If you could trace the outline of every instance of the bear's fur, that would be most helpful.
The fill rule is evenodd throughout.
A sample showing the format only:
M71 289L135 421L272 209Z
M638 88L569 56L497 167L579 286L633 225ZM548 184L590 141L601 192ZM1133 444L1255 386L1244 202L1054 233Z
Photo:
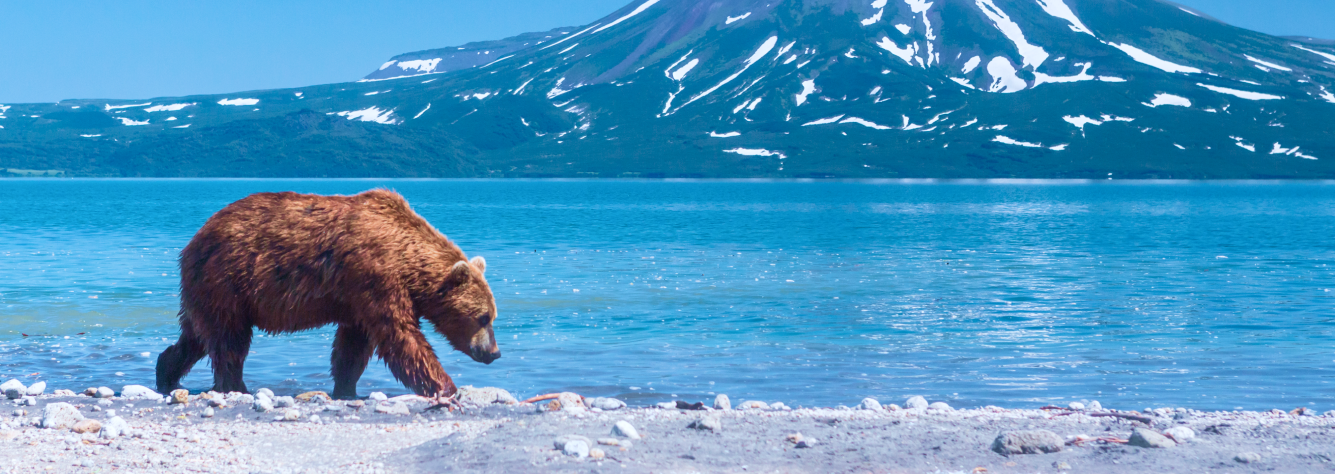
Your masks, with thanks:
M451 396L457 391L421 330L421 318L427 319L458 350L485 364L501 356L491 327L497 313L493 296L484 277L485 261L478 256L469 262L462 251L415 212L399 194L385 190L374 190L351 196L304 195L291 192L254 194L231 204L211 217L183 250L180 257L181 288L180 339L158 357L157 386L161 394L179 388L180 379L206 354L211 358L216 392L247 391L241 373L255 327L269 334L307 330L337 323L332 358L335 398L356 398L356 384L374 351L383 359L394 376L417 394L427 396Z

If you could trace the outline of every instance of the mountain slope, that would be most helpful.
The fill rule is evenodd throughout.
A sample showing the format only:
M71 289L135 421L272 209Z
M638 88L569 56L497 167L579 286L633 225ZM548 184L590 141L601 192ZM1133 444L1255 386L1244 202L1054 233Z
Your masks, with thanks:
M232 123L279 118L307 109L367 130L401 130L369 147L347 147L342 155L397 156L404 166L358 167L346 158L284 169L293 176L338 166L330 175L431 176L850 177L1335 178L1335 142L1329 119L1335 115L1335 51L1320 42L1278 38L1226 25L1183 7L1153 0L1038 0L712 1L648 0L634 3L593 24L399 56L358 82L288 90L130 102L82 101L14 106L0 131L0 151L17 143L63 143L63 156L78 148L101 165L82 168L139 175L225 175L233 170L158 159L149 164L97 158L108 154L169 156L174 143L198 143L189 130L237 143L277 143L273 137ZM0 153L0 168L46 169L63 163L38 159L29 145L27 154ZM227 159L226 147L186 146L194 162ZM309 147L344 147L310 139L285 145L290 154Z

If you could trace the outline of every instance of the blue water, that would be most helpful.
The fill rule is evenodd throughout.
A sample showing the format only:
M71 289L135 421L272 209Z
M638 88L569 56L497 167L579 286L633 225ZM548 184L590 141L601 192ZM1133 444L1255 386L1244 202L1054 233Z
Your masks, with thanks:
M1335 268L1335 183L1127 183L1115 182L913 183L282 180L0 180L0 378L45 379L55 388L152 383L156 355L176 338L177 254L212 212L252 192L285 190L348 194L383 186L402 192L415 209L472 255L484 255L501 314L495 329L505 357L486 367L457 352L440 352L442 363L459 385L496 385L522 396L561 390L647 402L712 398L713 393L799 405L854 404L867 395L894 402L916 393L962 406L995 405L1018 407L1096 399L1111 407L1188 406L1203 409L1335 408ZM248 385L289 392L332 389L328 366L332 329L256 339L245 370ZM360 390L407 393L377 360L363 377ZM184 381L188 388L205 389L212 384L206 361Z

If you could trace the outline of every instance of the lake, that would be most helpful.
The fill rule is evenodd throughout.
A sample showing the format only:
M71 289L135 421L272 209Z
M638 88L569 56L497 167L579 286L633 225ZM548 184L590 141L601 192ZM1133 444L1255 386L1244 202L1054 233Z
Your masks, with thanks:
M1183 406L1201 409L1335 408L1335 184L1320 182L796 182L484 180L72 180L0 179L0 377L47 381L55 389L154 383L155 357L177 337L178 253L212 213L252 192L283 191L346 195L381 186L401 192L418 212L471 255L484 255L500 313L495 332L505 357L488 366L474 362L431 333L441 360L458 385L501 386L522 397L565 390L642 404L677 399L698 401L726 392L735 403L750 399L810 406L854 405L867 396L898 403L912 394L961 406L1031 407L1091 399L1113 408ZM328 367L333 328L256 338L246 368L247 385L285 393L333 389ZM360 384L360 392L408 393L374 360ZM193 390L207 389L212 382L206 358L183 382Z

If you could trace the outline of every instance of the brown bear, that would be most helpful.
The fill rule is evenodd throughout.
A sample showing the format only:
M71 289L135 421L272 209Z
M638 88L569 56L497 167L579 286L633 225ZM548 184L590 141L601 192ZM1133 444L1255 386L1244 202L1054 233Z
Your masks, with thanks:
M333 397L356 398L356 386L374 350L386 363L394 377L421 396L449 397L457 391L420 328L423 317L458 350L487 365L500 357L492 326L497 314L494 297L484 276L486 264L480 256L468 261L462 251L415 212L399 194L385 190L374 190L351 196L304 195L291 192L254 194L231 204L211 217L180 253L181 282L180 339L159 356L156 370L158 390L163 393L179 388L179 382L204 355L211 357L216 392L248 392L241 374L255 328L270 334L307 330L337 323L332 355Z

